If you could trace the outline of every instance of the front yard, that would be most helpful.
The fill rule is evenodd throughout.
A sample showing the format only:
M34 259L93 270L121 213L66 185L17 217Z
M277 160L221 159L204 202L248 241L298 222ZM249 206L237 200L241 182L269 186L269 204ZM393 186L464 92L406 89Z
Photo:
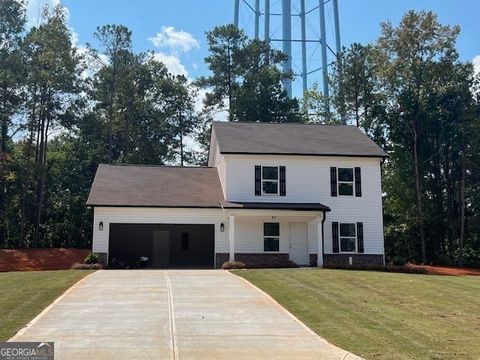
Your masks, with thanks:
M0 273L0 341L4 341L12 336L46 307L65 291L80 279L93 271L67 270L60 270L58 271L16 272L8 272Z
M368 359L480 359L480 276L444 276L403 274L361 271L305 269L273 269L271 270L241 270L234 273L245 278L269 294L317 333L336 345Z

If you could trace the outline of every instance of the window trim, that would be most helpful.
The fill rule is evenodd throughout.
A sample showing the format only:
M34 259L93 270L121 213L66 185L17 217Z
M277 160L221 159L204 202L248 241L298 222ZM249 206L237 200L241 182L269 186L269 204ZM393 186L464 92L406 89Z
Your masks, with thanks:
M338 196L348 196L355 197L355 174L354 167L337 167L337 192ZM340 169L348 169L352 170L352 181L344 181L340 180L339 173ZM350 195L340 194L340 185L343 184L351 184L352 186L352 194Z
M338 235L339 249L339 253L350 254L356 254L358 250L358 236L357 225L355 222L351 223L346 222L340 223L339 221L338 226ZM342 251L342 238L347 239L354 239L355 241L355 247L354 251ZM344 225L353 225L355 231L355 235L354 237L350 236L341 236L341 227L342 223Z
M261 188L261 195L264 196L279 196L280 192L280 166L272 165L261 165L261 172L260 176ZM272 168L276 168L277 170L277 179L264 179L263 176L263 168L265 167ZM263 185L264 181L275 182L277 183L277 192L275 193L268 193L264 192L264 188Z
M263 222L263 252L266 253L279 253L280 251L280 223L278 222ZM274 238L278 240L278 250L265 250L265 242L266 238ZM278 224L278 236L274 236L268 235L265 234L265 224Z

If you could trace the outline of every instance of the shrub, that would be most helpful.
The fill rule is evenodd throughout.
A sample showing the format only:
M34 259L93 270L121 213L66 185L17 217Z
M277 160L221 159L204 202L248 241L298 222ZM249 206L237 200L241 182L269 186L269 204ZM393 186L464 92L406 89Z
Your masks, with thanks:
M223 263L221 268L226 270L233 269L242 269L246 268L245 264L243 262L237 261L227 261Z
M91 253L84 259L84 263L87 264L97 264L99 262L99 258L98 254L94 253Z
M392 264L396 266L404 266L406 263L406 259L399 256L397 256L393 258Z
M98 270L103 268L101 264L97 263L87 264L89 263L77 263L72 266L72 269L77 270Z
M427 270L422 268L416 267L403 266L387 265L386 266L380 265L324 265L323 268L328 269L356 270L371 271L391 272L400 273L423 274L428 274Z

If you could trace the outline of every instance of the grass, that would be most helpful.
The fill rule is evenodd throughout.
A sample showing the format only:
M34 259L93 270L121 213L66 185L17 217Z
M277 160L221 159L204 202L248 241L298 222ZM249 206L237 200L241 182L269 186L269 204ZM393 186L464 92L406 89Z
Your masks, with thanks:
M16 272L8 272L0 273L0 341L6 340L12 336L72 285L93 271L67 270L60 270L56 271Z
M480 359L480 277L468 276L445 276L387 273L362 271L306 269L273 269L271 270L242 270L233 272L245 278L269 294L318 334L334 344L366 359Z

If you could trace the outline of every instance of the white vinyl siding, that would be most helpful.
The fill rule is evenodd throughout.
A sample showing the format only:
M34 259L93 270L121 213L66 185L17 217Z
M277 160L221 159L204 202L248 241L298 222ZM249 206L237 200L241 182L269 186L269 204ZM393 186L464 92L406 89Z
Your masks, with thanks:
M381 178L380 165L381 159L376 158L302 156L287 156L275 155L271 156L239 155L226 155L226 178L227 200L231 201L254 202L318 202L331 208L331 212L327 212L324 231L325 239L324 245L326 254L332 253L332 237L331 222L348 223L363 222L364 230L364 253L369 254L383 254L384 250L382 198L381 193ZM286 169L286 196L281 198L264 196L260 198L254 195L254 165L269 166L277 166L284 165ZM332 197L330 191L330 169L332 167L349 168L360 167L362 172L362 197L348 196L342 196ZM310 242L310 253L316 253L315 239ZM312 221L309 225L309 234L314 234L316 225Z

